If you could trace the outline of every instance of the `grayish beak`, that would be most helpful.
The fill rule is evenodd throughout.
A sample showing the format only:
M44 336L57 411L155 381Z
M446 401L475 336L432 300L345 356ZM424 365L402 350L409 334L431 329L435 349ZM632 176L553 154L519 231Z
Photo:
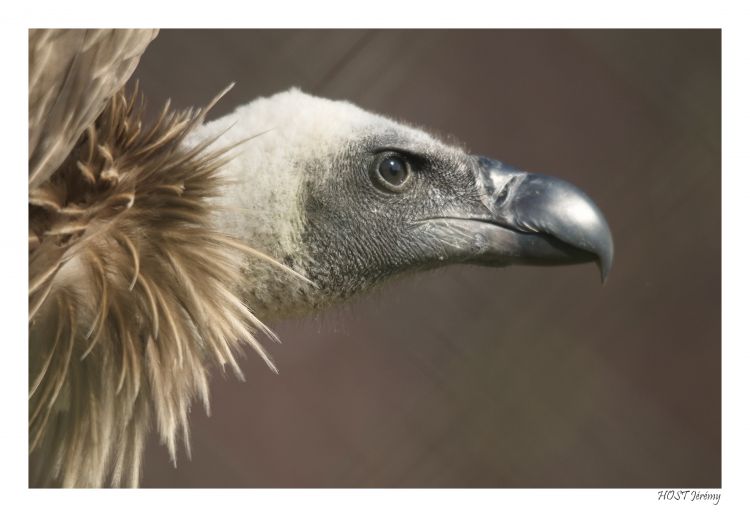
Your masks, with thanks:
M542 265L567 264L594 261L598 262L603 283L612 268L614 249L611 233L603 214L589 197L574 185L559 179L547 176L522 172L494 160L477 156L478 171L477 176L483 203L489 212L489 220L495 228L485 227L484 235L489 243L483 255L484 260Z

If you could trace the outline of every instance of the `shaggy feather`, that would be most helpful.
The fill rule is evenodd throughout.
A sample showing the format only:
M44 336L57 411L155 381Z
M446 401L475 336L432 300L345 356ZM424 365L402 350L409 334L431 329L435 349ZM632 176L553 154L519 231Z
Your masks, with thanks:
M136 89L130 95L116 94L92 126L86 130L65 162L47 180L29 188L29 282L31 382L29 393L29 425L33 484L70 486L137 485L144 441L152 420L175 463L179 440L188 448L187 416L193 397L198 396L208 411L208 376L211 365L229 366L242 378L235 356L241 343L248 343L274 368L270 358L253 334L258 330L273 334L255 318L236 293L246 253L274 261L213 227L215 199L223 181L217 172L226 159L226 149L206 151L211 140L189 147L183 144L187 135L203 121L206 110L177 112L166 106L156 121L148 127L142 122L143 102Z

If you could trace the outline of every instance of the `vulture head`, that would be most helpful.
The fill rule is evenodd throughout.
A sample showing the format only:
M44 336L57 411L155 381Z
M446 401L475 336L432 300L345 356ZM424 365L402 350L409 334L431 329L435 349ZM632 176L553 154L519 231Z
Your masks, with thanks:
M505 266L512 264L554 265L596 261L604 281L613 263L613 241L604 216L588 196L574 185L553 177L524 172L493 159L470 154L458 147L444 143L422 130L367 112L347 102L322 99L294 89L266 98L260 98L197 130L192 139L215 139L215 146L232 146L232 158L222 171L228 179L220 225L309 279L309 283L291 281L278 269L256 260L247 264L248 281L242 289L249 306L263 317L304 312L358 294L387 279L406 273L459 263Z

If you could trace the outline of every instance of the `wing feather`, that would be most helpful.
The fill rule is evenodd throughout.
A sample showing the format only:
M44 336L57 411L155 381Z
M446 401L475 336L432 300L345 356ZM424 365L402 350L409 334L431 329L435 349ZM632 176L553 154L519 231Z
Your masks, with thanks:
M91 126L113 94L122 88L133 72L147 46L157 34L157 30L124 30L104 29L82 30L52 29L30 29L29 34L29 188L37 187L52 175L67 157L86 128Z

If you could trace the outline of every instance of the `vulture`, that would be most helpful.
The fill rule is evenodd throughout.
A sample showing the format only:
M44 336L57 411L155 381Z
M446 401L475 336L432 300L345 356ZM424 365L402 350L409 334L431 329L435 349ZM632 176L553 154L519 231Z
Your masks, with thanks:
M30 30L29 37L29 480L31 486L93 487L138 485L146 435L154 428L175 462L180 448L189 456L188 412L195 400L209 409L209 372L214 368L230 369L241 378L236 355L250 346L276 371L258 336L276 337L264 322L313 311L355 296L400 275L457 263L489 265L598 263L603 281L613 264L613 241L603 214L585 193L559 178L529 173L444 143L423 130L363 110L347 102L322 99L293 89L254 101L217 120L206 122L206 113L221 95L200 110L175 110L168 104L150 122L144 114L145 100L138 87L124 86L156 32L148 30Z

